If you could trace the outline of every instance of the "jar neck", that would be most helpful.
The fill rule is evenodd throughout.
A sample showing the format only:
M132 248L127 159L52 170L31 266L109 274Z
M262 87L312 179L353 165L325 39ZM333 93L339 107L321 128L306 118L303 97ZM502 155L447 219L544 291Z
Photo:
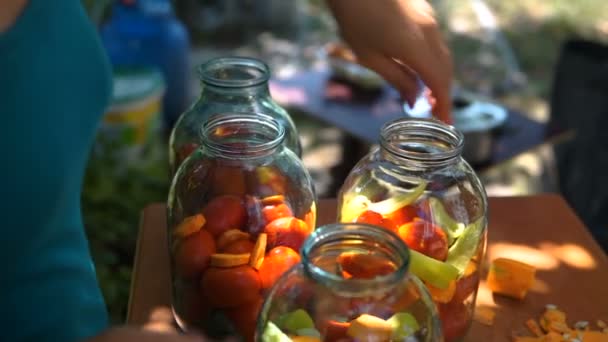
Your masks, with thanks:
M285 135L284 128L278 122L268 115L260 113L223 113L212 116L203 126L201 131L202 145L205 151L209 154L218 157L229 159L249 159L266 157L277 153L281 148Z
M303 267L307 275L316 281L342 296L357 297L381 295L402 284L407 280L409 261L409 249L396 234L380 227L363 224L336 223L327 225L317 228L305 242L301 250ZM345 278L338 259L344 253L360 253L374 258L374 260L394 268L393 272L383 274L369 279L354 278Z
M452 126L433 119L417 119L403 118L395 120L384 125L381 131L380 145L382 156L391 161L414 170L425 170L431 168L438 168L457 163L460 159L464 142L463 135Z
M234 100L234 97L270 96L268 82L270 78L270 70L266 64L256 59L244 57L223 57L210 60L199 67L199 73L202 84L202 97L220 99L224 97Z

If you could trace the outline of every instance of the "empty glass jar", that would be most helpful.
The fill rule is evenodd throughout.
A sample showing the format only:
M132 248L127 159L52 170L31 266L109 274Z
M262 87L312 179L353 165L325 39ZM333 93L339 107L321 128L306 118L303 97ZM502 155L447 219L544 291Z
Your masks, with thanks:
M213 115L220 113L241 113L255 116L259 113L264 113L272 117L280 123L285 129L285 135L284 144L297 155L301 156L301 149L298 135L295 125L286 111L273 100L270 94L268 84L270 72L266 64L258 60L244 57L223 57L210 60L199 67L199 73L202 85L200 97L189 109L180 116L171 133L169 145L169 155L171 175L175 172L182 161L200 145L200 127Z
M424 286L419 280L408 273L409 261L409 250L396 234L380 227L363 224L330 224L317 229L304 244L300 263L289 271L274 285L264 304L258 321L257 340L263 342L286 341L372 341L376 342L401 341L442 341L440 323L435 306Z
M169 253L171 262L173 308L177 322L186 331L200 331L212 338L239 336L246 340L253 340L255 322L264 294L287 269L299 261L299 251L302 244L315 227L316 213L316 201L310 177L299 158L283 144L285 128L276 120L265 114L223 113L212 117L202 126L202 146L194 151L179 167L172 183L168 200Z
M473 170L461 156L464 136L452 127L435 120L415 119L398 119L385 125L382 129L379 147L375 148L354 167L341 188L338 198L338 221L366 223L380 226L397 234L411 249L410 271L425 283L438 308L446 341L455 341L463 339L471 322L478 288L481 262L485 252L487 217L487 200L484 188Z

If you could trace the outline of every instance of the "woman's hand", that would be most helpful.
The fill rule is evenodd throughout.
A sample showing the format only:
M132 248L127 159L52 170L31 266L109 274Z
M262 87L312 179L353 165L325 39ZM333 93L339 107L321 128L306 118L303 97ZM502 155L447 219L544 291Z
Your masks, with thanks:
M342 37L350 46L356 55L359 63L375 71L396 87L409 104L413 104L417 96L423 90L418 88L417 76L421 79L432 92L435 116L446 122L451 122L451 96L452 64L451 55L442 38L435 19L433 10L426 0L326 0L340 28Z

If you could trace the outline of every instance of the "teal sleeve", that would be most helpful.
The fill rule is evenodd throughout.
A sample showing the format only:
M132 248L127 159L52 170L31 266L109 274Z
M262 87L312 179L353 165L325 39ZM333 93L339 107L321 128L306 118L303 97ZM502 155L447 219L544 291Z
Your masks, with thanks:
M95 31L78 0L30 0L12 28L0 35L0 173L2 200L0 207L0 341L78 341L97 334L107 327L107 315L104 302L99 289L84 230L80 210L80 199L84 170L99 120L107 104L111 89L110 68Z

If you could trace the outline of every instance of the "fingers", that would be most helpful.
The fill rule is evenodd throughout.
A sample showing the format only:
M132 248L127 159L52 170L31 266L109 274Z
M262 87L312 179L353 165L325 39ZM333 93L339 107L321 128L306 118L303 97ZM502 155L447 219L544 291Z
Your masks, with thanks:
M413 107L419 93L417 78L414 72L406 66L398 64L397 62L390 58L379 55L358 57L359 63L373 70L381 76L398 90L402 97L407 101L409 105Z

